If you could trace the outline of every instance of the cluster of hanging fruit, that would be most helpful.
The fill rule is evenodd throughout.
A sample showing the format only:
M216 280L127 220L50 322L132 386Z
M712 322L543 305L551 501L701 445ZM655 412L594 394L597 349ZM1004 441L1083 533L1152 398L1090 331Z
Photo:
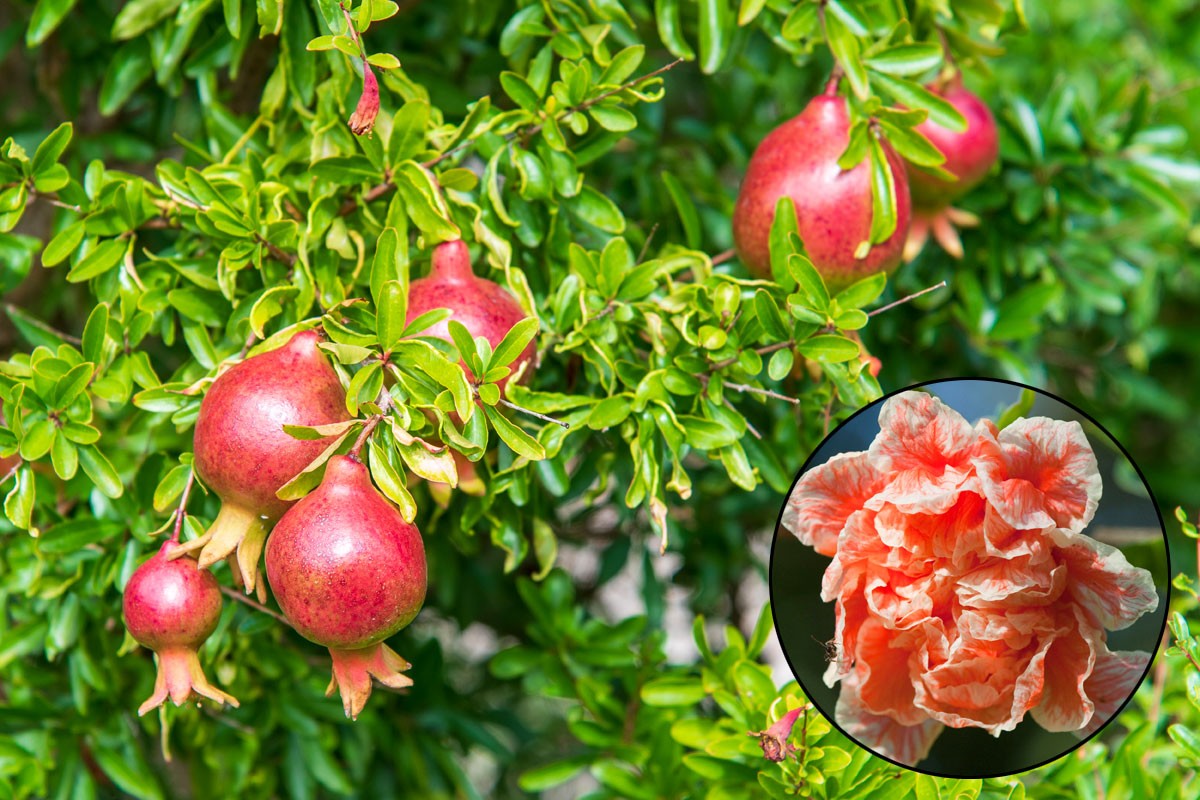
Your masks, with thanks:
M930 234L954 257L961 257L962 249L955 227L978 223L974 216L950 205L984 178L998 157L998 136L995 120L985 104L962 84L961 74L955 72L927 87L956 109L966 120L965 130L957 132L928 119L914 128L946 156L939 175L901 159L884 140L883 145L895 189L896 228L892 234L863 252L862 244L870 240L873 216L871 167L864 161L847 170L837 164L850 143L851 119L849 106L836 79L799 114L773 130L754 151L740 190L732 225L738 255L752 273L770 279L769 237L777 202L786 195L794 202L798 232L809 259L831 289L839 289L877 272L889 272L919 253Z
M425 599L427 574L422 536L374 486L367 468L358 458L362 437L347 454L329 458L319 487L298 501L283 501L275 493L326 451L327 441L296 439L283 430L285 425L317 427L350 420L343 384L318 345L322 338L316 330L303 330L278 349L252 356L217 376L203 398L194 433L195 475L222 500L219 514L203 536L180 544L179 531L133 574L124 591L124 617L132 638L157 653L158 671L154 693L138 710L142 714L170 699L178 706L195 695L236 706L236 699L209 684L201 668L196 652L216 627L222 603L220 586L208 567L228 559L236 584L266 600L266 585L258 567L265 547L266 581L286 620L304 637L329 649L333 666L328 695L339 689L347 716L358 717L370 694L373 678L393 689L411 685L408 663L383 642L414 620ZM512 296L494 282L473 276L466 244L456 240L436 246L430 276L412 282L409 292L408 322L432 309L445 308L472 334L497 345L524 314ZM422 334L451 341L445 321ZM532 341L513 366L516 372L535 355Z

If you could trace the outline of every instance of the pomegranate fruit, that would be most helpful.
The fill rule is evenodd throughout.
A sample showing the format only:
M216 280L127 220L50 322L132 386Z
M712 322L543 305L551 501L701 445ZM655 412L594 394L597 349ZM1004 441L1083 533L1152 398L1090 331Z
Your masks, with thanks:
M933 85L927 88L943 97L963 115L967 123L966 131L956 132L928 119L915 128L947 157L942 167L958 179L953 181L942 178L916 165L908 164L914 211L913 225L905 251L905 259L911 261L920 251L931 233L947 253L961 259L963 249L956 228L978 225L978 218L967 212L954 208L950 204L979 184L997 160L999 149L997 125L991 112L979 97L963 86L960 74L941 85Z
M451 342L448 323L452 319L461 323L473 337L484 336L495 348L514 325L526 318L526 314L509 292L494 282L474 275L467 246L462 240L442 242L433 249L431 273L426 277L412 281L409 288L407 322L431 310L446 308L453 312L451 317L432 326L421 334ZM512 377L520 375L519 381L527 378L535 352L535 344L532 340L511 364L512 374L498 382L501 393ZM468 377L474 378L467 369Z
M265 558L268 581L285 616L301 636L330 649L333 665L327 696L339 689L347 717L356 718L370 696L373 677L395 689L413 684L402 672L410 666L383 642L413 620L423 604L426 590L426 562L421 534L372 485L367 468L353 456L335 456L329 460L322 483L283 515L268 541Z
M166 541L156 554L137 569L126 585L123 600L123 609L126 627L133 638L156 653L158 668L153 694L138 709L139 716L160 705L169 697L179 707L194 693L218 702L238 706L236 698L210 685L199 663L198 649L216 628L221 610L222 599L216 578L190 558L168 559L168 552L175 541Z
M349 419L343 389L336 374L318 347L319 333L311 330L297 333L282 347L244 360L219 376L212 384L202 402L194 433L195 473L220 497L222 504L218 516L205 534L172 550L171 558L199 550L199 565L204 568L236 551L236 561L230 561L236 577L249 595L259 587L258 564L269 524L282 515L291 503L276 498L276 491L313 461L328 445L324 440L297 440L283 430L285 424L319 426Z
M829 93L814 98L801 113L773 130L758 146L751 158L735 205L732 226L737 253L752 273L763 278L771 277L769 236L779 198L789 196L795 205L798 231L811 261L834 291L876 272L893 270L899 263L910 223L911 206L904 163L885 142L885 151L895 182L897 229L883 242L874 245L864 259L854 257L861 243L869 239L873 214L870 164L866 160L845 171L836 163L849 143L850 118L846 99Z

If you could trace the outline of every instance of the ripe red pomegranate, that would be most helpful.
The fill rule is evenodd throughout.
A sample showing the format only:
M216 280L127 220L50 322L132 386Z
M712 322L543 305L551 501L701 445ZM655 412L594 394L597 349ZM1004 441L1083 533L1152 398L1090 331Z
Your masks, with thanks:
M348 419L344 391L336 374L318 347L319 334L312 330L297 333L283 347L251 357L227 370L213 382L202 402L194 433L195 467L197 475L222 499L221 510L206 534L173 550L172 558L197 550L202 569L238 550L234 572L249 594L259 586L258 565L268 525L282 515L291 503L276 498L276 491L301 471L325 449L327 441L294 439L282 429L285 424L318 426Z
M197 651L218 625L222 600L217 581L211 573L202 569L193 558L168 559L167 555L174 542L166 541L154 556L139 567L126 585L123 601L124 619L130 635L142 645L155 651L159 663L154 692L138 709L139 716L162 704L168 696L179 707L195 692L216 702L238 706L238 700L209 684L200 665Z
M373 487L366 467L353 456L336 456L329 460L321 486L299 501L279 520L267 544L265 570L282 612L303 637L329 648L333 661L333 676L326 695L339 688L347 716L356 719L371 694L371 676L394 689L413 684L402 672L410 666L383 642L413 620L423 604L426 590L426 564L421 534Z
M509 292L494 282L474 275L467 246L462 240L442 242L433 249L431 273L426 277L412 281L409 288L407 322L431 310L445 308L452 310L452 319L462 323L473 337L484 336L494 348L514 325L526 318L526 314ZM498 382L502 394L509 379L527 365L521 380L528 378L536 348L532 340L511 365L512 375ZM451 341L447 319L420 334Z
M905 251L905 258L910 261L919 253L930 233L948 253L957 258L962 257L962 248L956 228L977 225L979 220L970 213L951 207L951 203L968 192L982 181L998 158L998 129L993 115L980 98L963 86L960 74L945 83L928 87L952 104L967 120L967 129L957 133L928 119L916 128L946 156L943 168L957 177L956 181L945 180L918 166L908 164L914 211L913 227Z
M911 208L907 178L902 160L884 143L896 186L897 228L887 240L873 246L864 259L854 257L861 243L869 239L872 217L870 164L865 160L849 170L842 170L836 162L849 143L850 118L845 98L829 93L814 98L802 113L774 129L757 148L750 161L738 197L731 227L739 256L753 274L770 278L769 236L777 200L788 195L795 203L798 231L811 261L833 290L877 272L893 270L900 262L902 248L909 229Z

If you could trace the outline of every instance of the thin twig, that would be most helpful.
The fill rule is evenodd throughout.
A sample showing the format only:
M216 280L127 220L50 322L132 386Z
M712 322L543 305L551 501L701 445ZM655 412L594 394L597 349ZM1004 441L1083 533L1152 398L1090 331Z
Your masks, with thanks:
M520 406L502 397L499 400L500 404L519 412L535 417L544 421L558 425L565 429L570 429L570 423L556 419L547 415Z
M381 412L370 417L347 455L357 459L368 439L378 425L387 415L392 405L391 396L386 387L380 390L377 402Z
M189 472L188 478L182 493L180 501L176 509L173 533L170 542L177 544L179 543L184 519L187 515L186 508L195 477L195 472L193 468Z
M921 296L936 290L947 286L947 282L944 280L939 283L899 299L879 308L872 310L866 314L870 317L883 313L895 307L911 301Z
M274 258L290 267L294 267L297 259L295 255L285 252L277 246L269 241L260 233L256 231L254 235L255 240L266 247Z
M294 629L294 626L281 614L256 601L236 590L223 584L219 584L219 588L222 593L236 600L270 616L280 622Z
M755 348L754 352L760 355L767 355L782 349L790 347L794 345L794 341L788 340L789 341L779 342L761 347ZM711 371L717 371L734 364L738 362L740 355L738 356L732 356L714 364Z
M716 266L731 260L736 256L736 250L731 248L716 255L711 258L711 262L713 266Z
M801 401L799 399L778 393L768 389L755 387L743 384L725 383L724 386L736 391L763 395L775 399L786 401L795 405L799 405Z
M659 228L659 223L655 223L648 234L644 243L639 253L635 263L640 264L642 263L648 251L652 241Z

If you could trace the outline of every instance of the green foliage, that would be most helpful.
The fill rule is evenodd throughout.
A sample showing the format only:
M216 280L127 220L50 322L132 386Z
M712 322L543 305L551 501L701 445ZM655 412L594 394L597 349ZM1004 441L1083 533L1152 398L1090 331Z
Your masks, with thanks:
M831 425L888 389L947 374L997 374L1045 386L1077 402L1129 446L1168 508L1191 492L1183 454L1197 451L1197 331L1194 207L1200 167L1186 155L1200 125L1187 106L1196 23L1181 3L1119 4L938 3L628 0L421 3L141 0L126 3L41 0L17 5L0 40L10 82L0 104L0 280L9 326L0 331L0 455L23 459L5 471L0 596L0 797L330 796L515 797L552 789L595 797L1091 797L1099 775L1111 797L1190 797L1196 789L1171 761L1198 761L1195 669L1167 671L1139 694L1111 735L1019 780L945 781L905 773L857 749L812 711L791 737L798 757L771 764L751 736L806 700L762 663L770 616L743 634L740 584L764 571L755 532L770 528L794 473ZM326 658L262 609L231 601L201 655L213 678L242 701L241 709L172 708L140 720L131 714L153 683L153 661L121 634L121 588L171 523L191 470L192 429L205 388L227 365L317 325L348 390L349 423L288 432L330 441L324 456L280 491L295 499L317 484L321 463L373 427L366 453L374 481L426 535L431 593L422 617L393 643L414 665L415 688L401 697L379 691L355 724L324 696ZM842 165L870 162L876 188L871 241L886 240L897 224L884 140L912 162L936 168L943 158L915 129L926 117L955 128L962 117L923 86L954 60L1001 121L1002 165L962 206L981 217L959 263L931 247L889 281L877 275L831 295L784 212L771 231L772 281L751 280L728 250L737 179L756 143L840 71L855 121ZM495 348L451 322L452 343L423 335L445 316L437 311L406 324L407 290L438 242L468 241L477 271L509 289L530 317ZM687 594L696 633L685 662L667 661L667 578ZM378 72L383 104L370 137L346 127L363 87L363 55ZM185 537L197 537L216 514L216 499L196 491L187 510ZM499 387L529 340L541 362L528 382ZM624 579L641 586L614 620L598 598ZM470 463L484 489L448 493ZM1175 617L1176 650L1191 653L1185 618ZM727 623L717 652L701 615ZM884 362L878 381L866 367L862 346Z

